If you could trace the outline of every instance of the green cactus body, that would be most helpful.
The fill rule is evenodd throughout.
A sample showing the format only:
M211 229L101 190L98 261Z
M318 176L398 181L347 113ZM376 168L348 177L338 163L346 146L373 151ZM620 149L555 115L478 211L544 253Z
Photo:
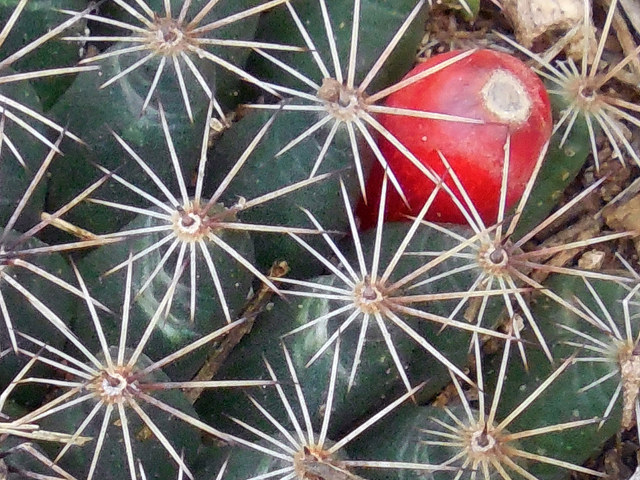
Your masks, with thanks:
M276 374L276 369L280 370L279 366L275 366L265 359L265 364L269 372L269 376L276 384L269 392L278 397L281 409L275 410L273 402L267 400L263 401L250 394L249 399L271 426L263 428L244 414L238 418L230 417L233 421L244 429L259 437L259 441L249 440L235 435L231 442L252 450L252 452L235 448L229 469L223 468L231 478L252 478L256 475L267 476L283 475L287 478L302 480L317 478L336 478L345 479L354 478L346 462L344 447L411 397L420 387L415 388L391 402L348 433L337 433L341 438L335 442L329 439L335 418L334 409L336 397L345 387L339 378L340 362L340 340L335 348L327 378L323 381L320 377L303 379L298 372L302 373L287 347L283 344L283 359L294 387L283 384L284 376ZM310 409L316 402L315 393L303 387L312 381L314 385L325 385L324 404L317 413ZM214 452L213 460L207 451L201 458L201 472L213 467L218 469L220 455Z
M564 141L562 133L557 133L553 136L546 159L541 169L522 217L514 233L514 237L518 238L546 218L561 199L564 191L575 178L583 167L590 153L589 136L586 124L583 119L578 119L570 132L569 136ZM558 102L551 103L555 111L559 111Z
M264 365L263 354L278 376L286 378L287 366L280 352L280 336L332 311L327 301L309 299L284 301L277 298L265 313L260 314L251 333L234 351L217 377L225 379L235 379L241 376L262 379L269 378ZM359 366L360 374L369 381L354 384L349 394L346 389L357 342L351 334L342 347L337 381L338 389L332 412L333 425L338 429L350 424L367 411L383 402L393 391L397 391L402 384L398 374L394 372L393 362L382 340L369 342L366 355ZM285 339L300 382L304 387L304 393L312 419L317 423L324 413L324 405L326 401L326 380L332 367L331 354L325 355L308 368L305 365L332 333L325 322L291 339ZM242 392L234 390L204 392L195 407L208 424L227 425L226 429L238 435L241 430L224 420L226 415L234 416L259 428L268 430L272 427L258 411L247 408L245 396ZM277 418L286 417L286 413L279 399L269 391L254 392L254 396ZM415 348L413 359L427 361L427 356ZM328 276L316 280L320 283L331 285L336 279Z
M65 342L64 338L48 320L40 314L32 302L34 298L42 302L68 326L71 324L76 306L76 298L59 286L55 286L32 269L38 268L63 281L70 281L73 275L66 260L59 254L53 253L38 255L21 255L19 251L47 246L35 238L30 238L6 253L0 245L0 306L1 310L0 336L3 349L12 347L6 324L10 322L17 342L21 345L25 343L20 333L39 338L47 338L48 343L55 348L62 348ZM10 356L3 359L0 371L0 384L5 389L16 374L26 363L27 357ZM42 388L31 386L33 388L20 390L15 399L33 406L42 392ZM5 245L9 245L18 238L18 233L10 231L4 239ZM40 365L35 373L41 375L50 374L49 370ZM4 235L4 230L0 228L0 237Z
M173 290L170 308L159 323L146 351L147 355L154 359L162 358L224 325L225 317L221 300L210 274L207 261L198 245L175 240L134 260L131 288L136 299L130 312L130 324L129 345L134 347L142 335L150 318L159 307L168 291ZM167 233L154 233L133 238L129 241L103 246L92 252L79 262L79 269L88 282L96 298L115 311L119 311L122 302L121 295L126 285L126 264L130 254L134 256L159 243L165 238L172 240L172 230ZM205 240L204 244L221 280L223 296L231 318L237 319L249 293L253 276L213 242ZM174 380L185 380L191 378L201 366L208 352L202 348L196 353L164 368ZM248 232L221 230L215 235L234 248L236 252L249 262L253 262L253 246ZM91 318L79 316L75 330L84 343L94 348L98 347ZM162 225L164 221L141 215L125 227L125 232ZM106 317L103 322L104 332L111 343L115 343L120 333L120 319ZM195 255L197 284L191 284L190 266L183 265L193 249ZM191 319L192 289L195 289L195 316ZM117 265L121 267L118 272L102 276ZM225 210L222 206L216 205L212 210ZM173 254L165 259L173 245ZM178 253L184 248L186 253Z
M280 471L282 476L293 468L294 479L303 480L305 476L315 474L305 470L305 462L304 455L297 455L292 463L289 459L271 457L255 450L239 447L234 448L203 450L196 461L197 467L196 474L197 478L213 478L227 459L224 470L224 478L231 480L243 480L261 475L267 475ZM347 459L344 450L339 450L328 459L324 459L324 464L329 463L339 467L341 461ZM296 438L297 432L291 430L286 437L283 433L272 434L273 438L283 444L289 444L289 438ZM273 451L273 443L265 440L258 440L257 446ZM331 446L334 442L327 441L327 446Z
M434 119L454 126L471 119L384 105L384 99L418 79L401 79L416 59L429 9L437 2L478 24L464 33L453 16L434 17L424 51L448 50L444 42L475 41L492 21L500 30L502 13L475 0L190 0L113 0L86 7L80 0L0 0L0 217L0 382L0 464L0 478L32 477L95 480L365 480L561 480L571 472L602 477L585 463L613 433L633 427L640 407L640 359L637 328L640 274L616 275L553 263L574 250L637 237L637 231L610 233L557 246L537 240L605 181L600 179L559 208L555 207L592 152L597 170L600 137L612 144L613 158L640 160L634 149L639 121L635 84L625 83L636 67L637 52L616 63L619 51L608 52L618 0L593 17L586 0L582 35L568 34L565 45L585 51L585 62L547 60L565 46L561 41L542 57L527 51L557 98L557 122L548 155L540 155L526 193L514 211L506 211L511 141L505 143L501 188L498 221L486 226L452 168L440 179L378 121L382 114ZM409 223L384 224L384 200L372 216L371 229L363 232L353 205L363 204L367 171L376 161L384 170L380 198L401 187L377 143L382 136L436 186L434 194ZM468 228L424 221L436 196L449 185L455 182ZM592 34L591 18L601 34L595 58L582 41ZM438 66L443 70L475 52L465 49ZM89 253L68 251L97 246ZM70 242L67 231L84 241Z
M475 478L479 475L486 479L510 476L514 474L527 478L565 478L567 469L591 475L600 475L595 471L579 465L585 458L577 462L575 456L566 455L570 449L568 442L564 444L556 440L570 431L574 436L590 436L597 427L597 419L582 419L574 413L569 419L564 416L565 407L555 409L552 413L548 411L550 394L559 392L553 387L566 380L571 361L566 361L554 370L550 368L541 376L530 378L530 384L523 388L514 386L513 361L509 362L513 338L507 341L499 362L492 359L488 365L482 365L480 341L476 338L474 343L477 369L477 400L475 392L464 389L452 374L452 378L458 398L444 399L444 406L400 410L377 428L390 430L389 424L400 426L396 444L391 438L391 446L381 446L379 442L362 440L352 445L351 456L364 455L404 462L404 467L415 472L399 472L395 478L413 478L423 470L440 466L454 470L456 478ZM566 398L576 398L573 390L563 392L566 397L551 397L567 404ZM547 366L541 353L535 360ZM437 471L433 476L441 478ZM515 375L520 382L523 377Z
M331 274L305 282L307 294L301 294L303 289L285 293L291 298L286 301L277 299L269 309L260 315L251 334L234 352L220 374L222 378L236 378L241 374L260 375L262 370L262 353L276 350L279 336L286 334L284 341L289 348L300 377L310 390L306 394L311 412L321 412L323 387L312 380L328 375L331 362L327 359L328 349L332 349L339 331L342 344L338 384L352 384L348 393L338 395L334 404L333 417L337 425L348 425L366 412L381 404L391 393L422 379L429 380L419 395L428 398L439 391L449 380L448 369L431 355L437 351L451 365L465 365L470 335L453 326L438 335L442 324L425 319L414 318L401 312L379 315L359 306L358 293L354 291L352 299L326 298L325 292L343 288L343 279ZM223 393L205 393L196 406L203 415L217 420L222 412L236 412L241 404L237 392L230 391ZM381 265L385 265L406 235L408 226L401 224L387 226L382 251ZM445 277L441 283L428 284L413 292L417 295L437 294L440 290L449 292L456 282L465 282L464 278ZM439 242L446 245L450 237L426 229L412 241L417 248L428 243L433 247ZM424 258L415 256L404 258L390 279L390 283L424 264ZM425 310L445 323L455 301L429 303ZM372 253L374 240L372 235L363 238L363 251ZM434 275L458 264L454 258L433 271ZM285 364L266 353L277 372L281 372ZM355 252L349 252L346 258L356 266ZM428 342L428 348L418 342ZM401 297L406 291L395 293ZM311 359L313 364L304 369ZM297 296L308 297L296 300ZM388 300L392 305L392 295Z
M266 5L260 0L224 0L213 4L204 0L189 2L167 2L152 0L144 3L140 2L130 10L124 8L122 4L108 3L103 6L104 17L94 18L97 22L94 26L97 36L107 41L111 37L121 37L123 29L133 37L141 37L140 32L155 38L161 43L160 37L164 37L165 44L157 51L152 48L143 49L141 56L134 52L132 58L138 60L156 51L156 62L145 63L145 67L150 73L149 80L145 85L147 89L152 85L150 80L156 74L159 62L164 54L166 62L161 72L162 79L169 77L172 89L162 89L159 98L165 103L169 103L162 95L179 92L181 88L174 64L179 62L182 79L189 90L190 105L197 107L200 102L197 96L192 98L193 91L210 89L221 106L227 110L235 108L238 104L241 79L237 71L231 71L231 68L243 70L250 52L249 47L255 35L260 14ZM143 45L145 40L131 40L131 45ZM114 26L108 22L111 18L123 23ZM197 78L194 70L200 71L203 80ZM272 7L283 1L270 2ZM131 56L132 52L126 51L123 56ZM185 60L183 53L188 57L192 64ZM84 62L93 63L88 57ZM243 79L250 80L248 75ZM167 4L171 11L167 12Z
M13 28L11 34L0 47L0 60L8 57L35 40L40 36L46 34L62 23L71 19L70 15L61 12L58 10L82 10L86 7L86 3L80 0L38 0L27 2L18 22ZM59 37L54 37L29 54L11 63L13 69L20 72L29 72L74 65L80 58L80 46L63 40ZM72 83L74 78L71 74L38 79L33 82L33 86L37 93L45 110L49 109ZM15 0L4 0L0 5L0 24L6 23L19 2ZM67 35L82 35L87 24L86 19L79 19L65 31Z
M462 405L456 404L445 408L433 405L425 406L408 405L401 408L385 421L373 428L371 438L360 439L348 448L349 453L357 458L363 457L383 462L401 462L405 464L405 468L366 469L361 472L373 480L415 480L427 478L437 480L449 479L455 476L466 480L477 475L484 479L503 478L493 465L488 465L488 469L483 469L482 435L478 434L478 425L469 420L486 421L481 413L473 409L466 410ZM516 459L516 464L528 471L532 462L526 459ZM508 447L503 447L504 457L508 456L509 448L519 448L519 441L511 441ZM492 445L490 439L484 446L489 451ZM384 437L385 441L371 441ZM504 462L505 471L511 470ZM509 431L504 430L503 435L509 435ZM386 433L393 430L391 437ZM438 472L438 465L444 467Z
M309 178L312 159L322 146L311 138L308 149L292 149L276 157L276 153L303 130L315 113L305 112L287 112L281 114L277 113L274 122L269 129L268 137L257 146L250 158L226 190L222 200L226 203L235 203L239 197L254 197L271 193ZM248 223L287 227L312 226L303 209L310 210L328 231L345 232L348 228L348 220L344 212L337 178L324 180L239 214L240 219ZM211 190L214 185L218 185L236 160L238 151L244 150L260 128L268 121L272 114L267 112L249 112L246 116L232 126L216 144L211 152L205 190ZM313 259L292 239L280 233L262 233L258 230L252 233L255 242L257 265L266 272L276 260L286 260L294 277L305 278L322 273L322 265ZM346 144L340 148L334 144L327 152L325 163L319 173L338 172L347 181L348 189L355 199L355 185L353 174L347 170L352 161ZM328 256L329 251L324 240L318 234L304 237L315 248Z
M70 145L65 151L65 160L52 168L48 200L49 208L56 209L61 207L101 174L91 161L126 178L136 178L137 187L157 195L158 188L150 177L140 175L140 169L105 126L109 125L144 161L149 163L158 177L174 190L177 185L175 169L168 158L164 132L159 121L157 105L150 105L144 115L140 115L145 95L135 85L139 82L150 82L138 71L129 74L110 88L99 89L102 80L123 70L116 56L103 62L100 72L84 72L79 74L74 83L51 111L54 117L84 140L89 148L79 144ZM195 125L190 122L181 104L179 93L174 91L174 100L168 103L172 107L166 114L175 148L183 162L182 169L186 172L196 168L202 129L201 124L207 110L202 96L198 105L204 105L205 110L200 110L199 122ZM95 233L115 232L131 220L134 215L125 211L116 213L100 205L84 204L71 211L66 220ZM99 190L100 197L107 200L144 206L138 195L114 181Z
M544 392L543 396L514 422L517 428L525 429L551 424L583 419L602 419L593 425L575 431L570 430L535 439L522 439L523 444L529 444L530 451L555 455L562 460L580 464L596 453L603 443L621 428L622 409L624 396L620 390L625 383L630 392L637 391L637 385L633 381L623 382L620 372L623 365L621 359L631 360L635 339L627 340L625 321L634 311L624 313L622 301L631 289L609 282L590 280L591 291L583 279L556 275L544 285L576 306L574 312L546 298L536 300L534 311L541 320L540 326L552 342L554 358L560 361L575 355L575 363ZM525 372L520 362L512 362L504 386L510 394L502 398L501 411L506 412L516 407L545 377L553 367L542 361L538 352L532 351L529 372ZM557 471L543 465L531 468L538 478L557 478ZM624 407L632 420L635 399ZM627 419L625 428L630 428L631 422ZM599 325L589 318L599 319Z
M381 53L417 2L413 0L405 0L390 2L383 0L363 0L360 6L356 71L357 75L356 86L380 57ZM425 9L411 24L404 34L401 42L387 61L385 66L371 86L372 91L377 91L398 81L412 66L415 48L424 34ZM327 15L331 22L340 64L344 70L349 61L352 33L354 0L335 0L326 3ZM316 0L291 3L292 8L303 23L310 37L327 65L332 65L327 32L320 1ZM270 12L262 18L256 38L265 41L287 44L303 44L303 39L292 16L282 8ZM294 81L292 76L272 63L255 55L249 66L257 76L268 78L280 85L291 87L299 87L300 83ZM311 55L290 54L277 55L279 59L290 65L304 75L317 81L319 72L317 64Z
M92 418L82 431L82 435L97 439L106 422L106 430L95 468L101 478L117 480L126 475L129 467L123 438L122 423L126 424L130 433L131 446L136 458L144 458L146 471L149 478L168 479L175 478L177 470L175 463L167 454L136 411L127 405L126 410L126 420L119 416L117 402L85 400L85 401L44 418L42 423L49 429L73 433L82 426L87 418ZM197 450L200 442L199 434L195 429L181 422L176 422L171 414L143 405L142 409L170 443L178 454L183 453L186 459L190 459ZM57 462L65 469L86 476L90 470L94 457L96 441L91 443L95 448L71 449ZM181 392L158 390L152 394L157 399L190 415L196 417L192 407ZM160 370L156 370L138 380L147 382L166 382L170 379ZM87 384L87 391L96 394L104 387L107 377L99 377ZM143 355L138 360L134 370L140 370L153 364L147 356ZM117 356L117 348L111 346L110 350L114 358ZM106 414L108 408L112 408L111 412ZM105 360L98 355L98 360Z
M7 113L1 110L4 135L2 149L2 161L0 161L0 225L6 224L30 182L33 174L38 168L46 154L46 146L13 120L11 116L15 115L20 121L24 121L24 116L4 102L12 101L21 104L37 113L43 113L35 89L27 82L0 84L0 98L3 108L7 108ZM17 225L21 229L26 228L38 220L44 206L45 186L41 185L37 189ZM44 129L36 123L28 121L38 135L43 135ZM8 67L3 71L10 76L13 71Z
M24 478L33 478L34 475L51 476L59 475L61 470L64 471L59 467L52 469L45 461L50 461L43 449L36 444L32 443L28 443L18 437L11 437L4 441L0 449L4 458L0 461L0 471L5 475L7 479L16 480Z
M373 480L391 480L448 479L452 477L452 471L431 472L428 467L443 464L461 452L464 447L462 441L458 447L445 445L432 446L425 443L431 439L435 439L435 435L429 435L429 431L440 431L451 433L442 424L451 425L451 418L441 407L429 406L405 405L372 429L370 437L358 439L347 449L351 456L386 462L405 462L414 465L416 469L363 469L360 473ZM461 419L466 413L460 405L449 410ZM466 475L462 473L462 478L469 478L471 471ZM418 469L421 465L425 469Z
M316 114L299 135L281 148L280 153L293 149L303 149L309 143L322 142L322 149L310 159L310 175L314 176L323 163L329 149L349 144L361 193L365 195L365 178L372 161L388 165L374 139L382 135L399 148L417 165L422 164L376 120L377 113L389 113L400 115L433 116L431 112L418 112L407 109L389 109L377 103L390 94L393 88L388 86L410 67L406 62L411 56L402 51L408 46L405 42L417 32L424 2L387 2L369 1L353 3L347 0L332 2L329 7L324 1L302 3L298 6L289 3L289 19L281 12L265 22L262 37L282 41L278 35L302 37L307 48L313 52L311 56L286 59L257 50L264 59L265 66L260 68L279 83L272 88L292 97L295 102L278 105L259 103L248 105L251 109L282 110L286 112L308 112ZM394 188L402 190L397 180L391 175ZM384 33L389 25L397 25L397 30ZM454 121L459 121L461 117L445 116Z

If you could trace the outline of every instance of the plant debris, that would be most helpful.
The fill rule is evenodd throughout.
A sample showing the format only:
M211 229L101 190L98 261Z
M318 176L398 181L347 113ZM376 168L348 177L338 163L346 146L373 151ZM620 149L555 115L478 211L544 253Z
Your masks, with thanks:
M514 31L517 41L529 49L537 39L548 32L566 32L582 25L585 13L583 0L502 0L503 13L513 22Z

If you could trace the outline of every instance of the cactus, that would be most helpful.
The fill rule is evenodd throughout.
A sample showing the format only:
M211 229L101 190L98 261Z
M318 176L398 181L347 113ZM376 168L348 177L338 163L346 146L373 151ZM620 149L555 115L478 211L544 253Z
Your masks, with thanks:
M612 435L635 427L640 406L640 371L637 328L640 274L621 256L622 271L585 270L576 265L577 252L639 238L639 230L590 233L551 244L538 238L602 187L604 178L570 194L564 192L586 163L599 169L601 143L609 144L619 161L640 161L626 130L640 127L635 85L621 86L620 76L638 62L639 47L602 69L618 7L617 0L607 6L594 54L590 49L591 1L584 0L585 21L566 34L560 46L572 43L582 55L577 64L568 51L532 52L500 32L501 45L530 60L554 97L555 135L540 157L522 198L512 212L505 209L511 142L507 135L497 222L485 225L446 156L440 155L446 174L439 177L376 120L378 114L425 117L454 124L478 121L459 116L384 106L385 96L437 71L401 79L414 62L426 17L446 13L468 22L487 12L479 1L375 0L220 0L148 1L10 0L0 6L0 396L0 476L22 478L359 480L381 478L560 479L573 474L605 476L586 463ZM384 223L386 192L403 190L377 145L379 137L391 142L436 188L417 216L401 223ZM361 231L354 205L366 205L365 184L372 161L386 168L374 229ZM447 225L424 220L436 195L450 195L467 224ZM471 53L466 49L434 68L443 70Z

